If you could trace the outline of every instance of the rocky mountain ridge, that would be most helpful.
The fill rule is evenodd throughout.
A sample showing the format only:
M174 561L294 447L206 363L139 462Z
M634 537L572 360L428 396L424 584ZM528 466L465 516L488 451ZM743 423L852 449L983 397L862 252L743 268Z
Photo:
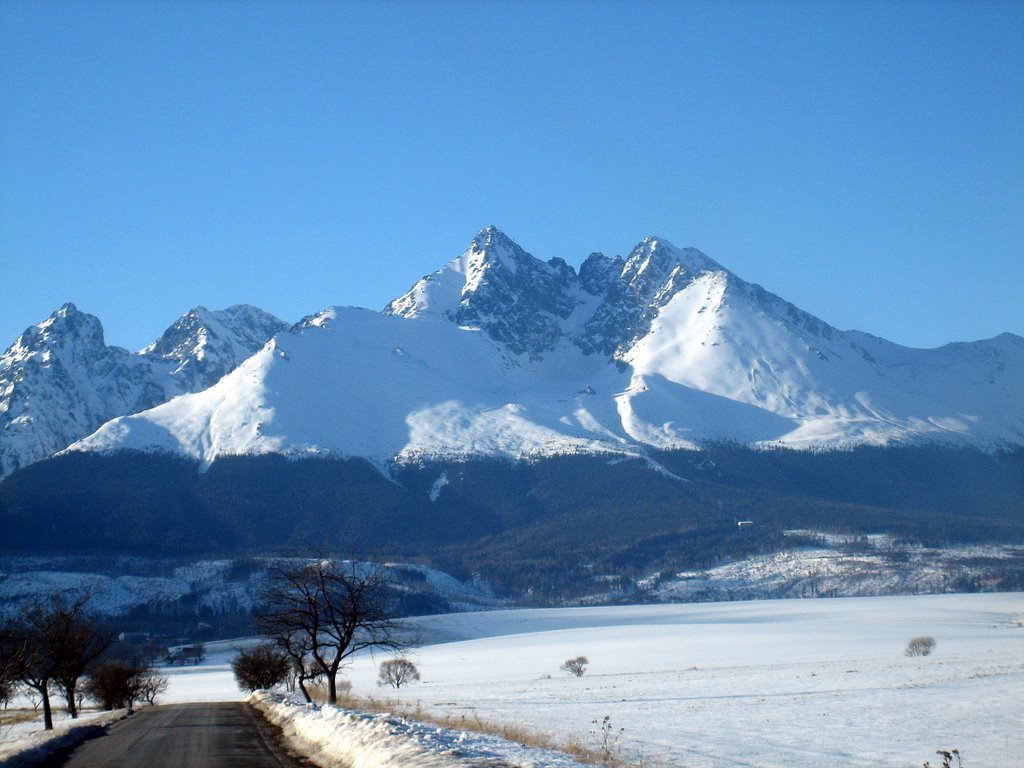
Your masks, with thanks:
M533 257L496 228L490 226L475 237L466 253L416 283L408 293L390 303L383 312L407 318L442 317L459 325L481 329L515 354L537 359L554 349L560 341L568 341L588 355L622 356L634 341L645 336L662 306L703 272L725 273L725 269L696 249L677 249L653 236L637 245L626 260L593 252L582 264L579 274L560 257L544 262Z
M157 341L137 353L106 344L99 319L67 303L42 322L27 329L0 358L0 477L55 453L114 418L152 408L180 394L209 388L288 324L252 306L235 306L219 312L196 306L167 329Z
M365 458L386 471L391 462L478 457L527 458L572 453L638 456L725 440L748 445L820 448L936 442L987 448L1024 445L1024 339L1011 335L928 350L909 349L856 331L843 332L738 276L695 249L679 249L659 237L647 237L624 258L591 254L577 272L562 259L539 260L491 226L477 234L465 252L423 279L381 311L331 307L290 328L253 308L190 312L138 356L122 350L91 354L29 353L29 346L53 331L54 318L29 331L4 355L0 378L5 447L26 421L24 404L34 397L33 430L45 421L42 411L66 411L77 428L59 432L27 453L34 460L69 446L72 451L160 450L209 463L222 456L268 454ZM71 393L49 400L27 395L42 380ZM95 351L103 345L96 318L80 322ZM9 458L4 471L23 465L25 459Z

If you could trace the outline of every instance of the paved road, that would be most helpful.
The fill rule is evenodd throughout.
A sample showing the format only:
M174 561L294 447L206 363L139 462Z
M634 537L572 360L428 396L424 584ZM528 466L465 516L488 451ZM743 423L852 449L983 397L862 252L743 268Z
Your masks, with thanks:
M41 768L301 768L303 764L292 759L275 741L276 731L257 717L247 705L240 703L171 705L147 707L111 727L107 734L81 744L70 755L60 756L44 764Z

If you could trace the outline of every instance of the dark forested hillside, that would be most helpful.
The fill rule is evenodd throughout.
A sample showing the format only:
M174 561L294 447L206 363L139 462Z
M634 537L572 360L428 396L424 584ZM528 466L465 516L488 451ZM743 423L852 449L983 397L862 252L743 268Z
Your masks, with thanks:
M534 462L484 461L397 466L387 478L363 460L322 459L295 461L276 456L225 458L201 473L196 463L157 454L67 455L27 467L0 484L0 538L3 554L133 554L153 557L233 555L316 547L366 556L401 557L431 563L458 575L483 574L500 590L534 589L540 593L559 593L594 573L709 565L724 559L783 547L783 530L798 528L866 533L885 532L931 544L983 541L1024 541L1024 451L993 454L936 448L861 448L845 452L756 451L722 444L700 452L674 452L653 456L658 463L571 455Z

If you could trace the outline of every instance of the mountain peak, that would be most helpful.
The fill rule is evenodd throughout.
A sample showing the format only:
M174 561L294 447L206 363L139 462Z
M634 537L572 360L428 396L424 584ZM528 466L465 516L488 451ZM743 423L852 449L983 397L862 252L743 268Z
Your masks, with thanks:
M83 318L91 318L93 316L79 310L75 304L70 302L66 302L59 308L51 313L47 319L33 327L40 327L55 323L64 320L70 319L74 321Z
M72 303L68 302L53 312L43 321L26 329L8 350L7 355L13 354L18 350L23 354L45 348L65 347L69 344L86 348L101 348L105 346L103 329L99 319L92 315L82 312Z
M664 238L651 235L645 238L635 247L628 258L624 273L640 274L653 265L659 274L667 274L676 266L680 266L691 274L698 274L702 272L729 272L724 267L696 248L678 248Z
M462 326L481 329L513 353L535 356L557 344L562 335L560 322L569 316L578 302L573 287L577 280L575 272L563 259L557 258L544 262L534 257L493 225L478 232L465 252L437 271L421 279L404 295L394 300L385 308L384 313L409 318L429 316L443 318Z
M589 255L581 265L579 272L579 280L582 287L587 293L596 296L603 296L607 294L610 286L619 279L625 265L624 260L620 257L608 257L598 251Z
M506 271L514 275L521 267L531 271L544 263L528 253L513 240L500 230L493 226L489 226L478 233L471 242L469 248L459 260L460 264L459 268L467 277L467 290L475 290L490 271Z
M79 311L70 301L39 323L28 328L0 358L0 477L64 448L110 419L153 407L181 393L207 388L259 349L274 335L289 325L255 307L239 305L217 312L198 305L184 314L158 340L138 354L105 343L103 329L98 317Z
M272 315L249 305L234 305L224 310L211 311L200 304L184 314L155 341L139 353L144 358L171 362L175 367L173 375L179 379L187 390L191 391L210 386L265 344L267 340L287 328L288 324Z
M568 332L585 353L622 351L650 326L660 307L702 272L725 270L696 249L678 249L663 238L651 235L635 247L626 260L592 252L577 272L560 257L545 262L533 257L494 225L479 231L463 254L415 284L409 292L388 304L384 312L408 318L434 316L482 330L516 355L527 353L533 358L553 349ZM579 317L571 323L579 330L571 330L565 324L580 305L594 303L586 295L600 299L589 319Z
M512 239L494 225L489 225L477 233L470 244L478 250L485 250L492 247L510 249L519 247Z

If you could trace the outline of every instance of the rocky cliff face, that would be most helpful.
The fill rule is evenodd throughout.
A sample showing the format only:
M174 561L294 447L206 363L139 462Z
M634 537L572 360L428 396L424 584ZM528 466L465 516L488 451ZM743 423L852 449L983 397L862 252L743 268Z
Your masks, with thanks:
M211 311L200 305L185 314L163 333L159 339L141 351L142 357L161 364L168 363L173 366L170 376L178 382L183 391L196 392L211 386L260 348L272 337L289 327L287 323L255 307L244 305L236 305L221 311Z
M491 227L478 234L464 254L433 274L422 279L407 293L389 304L383 312L411 319L426 316L441 316L461 326L479 328L516 355L526 354L535 358L554 348L563 337L563 325L582 301L575 271L560 258L545 263L533 257L497 229Z
M578 274L561 258L544 262L532 257L500 231L490 226L476 236L465 253L416 283L408 293L390 303L383 312L408 318L439 316L461 325L481 329L516 355L526 354L536 360L566 341L588 354L623 360L634 343L648 335L661 310L702 275L717 274L747 299L775 315L786 316L811 332L831 334L831 327L757 286L748 284L696 249L679 249L659 237L647 237L625 259L593 253L583 262Z

